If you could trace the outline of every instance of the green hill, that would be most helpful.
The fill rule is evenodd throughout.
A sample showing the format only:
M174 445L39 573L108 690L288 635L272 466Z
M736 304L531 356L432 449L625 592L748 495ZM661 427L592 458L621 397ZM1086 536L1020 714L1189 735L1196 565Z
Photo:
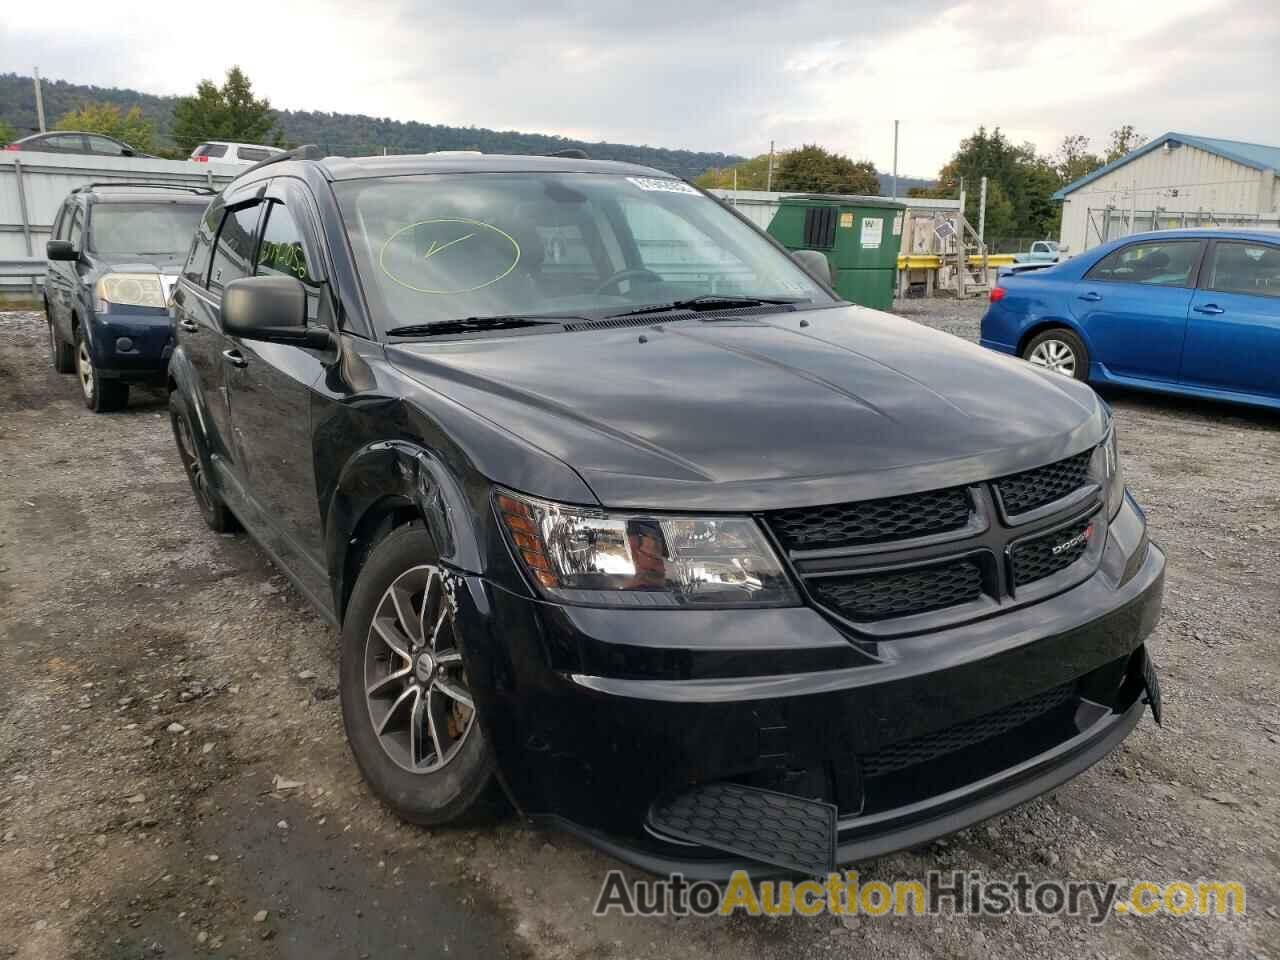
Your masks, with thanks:
M279 110L277 120L287 143L316 143L328 153L351 156L387 153L414 153L454 149L478 149L487 153L542 154L572 148L583 149L593 158L633 162L655 167L691 180L710 168L731 166L744 158L732 155L603 142L587 142L550 135L401 121L356 114ZM43 91L46 120L51 127L61 116L89 101L111 103L126 110L136 105L154 123L158 147L173 146L170 130L176 97L163 97L128 89L75 84L60 80L44 80ZM33 84L29 76L10 73L0 74L0 119L24 136L37 129Z

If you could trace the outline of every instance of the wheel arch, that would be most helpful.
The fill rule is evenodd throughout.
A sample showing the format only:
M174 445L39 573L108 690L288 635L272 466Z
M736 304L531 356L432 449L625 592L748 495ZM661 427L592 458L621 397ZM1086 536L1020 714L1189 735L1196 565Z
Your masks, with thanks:
M420 521L433 538L443 563L466 572L482 573L480 541L463 488L441 460L425 448L402 441L379 441L367 445L352 455L342 469L330 501L326 526L327 557L334 595L334 607L339 623L343 621L350 596L362 567L374 545L394 529Z
M1092 345L1085 334L1076 323L1061 317L1047 317L1038 320L1027 328L1020 336L1016 345L1017 356L1021 357L1025 348L1033 338L1046 331L1057 328L1068 330L1080 339L1092 357Z

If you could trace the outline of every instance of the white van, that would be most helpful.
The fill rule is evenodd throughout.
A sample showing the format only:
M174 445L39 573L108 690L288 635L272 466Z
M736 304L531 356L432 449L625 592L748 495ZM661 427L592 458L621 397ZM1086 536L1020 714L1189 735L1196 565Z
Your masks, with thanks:
M212 141L199 144L193 151L189 159L198 162L214 161L247 165L256 163L269 157L284 152L280 149L270 146L230 142Z

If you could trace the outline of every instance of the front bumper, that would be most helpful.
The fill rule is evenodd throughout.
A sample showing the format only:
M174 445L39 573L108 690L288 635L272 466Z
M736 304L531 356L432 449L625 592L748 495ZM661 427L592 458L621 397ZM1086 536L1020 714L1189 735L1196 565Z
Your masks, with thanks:
M96 313L91 322L93 326L92 349L97 373L106 378L149 381L163 377L174 345L173 322L167 310L143 307L135 308L114 306L110 313Z
M1128 499L1112 526L1099 571L1078 586L1040 602L956 627L872 644L851 642L842 629L812 608L708 611L641 611L564 607L514 595L478 577L468 578L460 613L473 621L463 633L492 639L467 652L469 677L508 792L522 812L559 823L623 860L646 869L718 880L752 863L707 846L682 843L653 826L654 804L701 784L726 781L824 801L838 808L837 861L845 863L921 843L1000 813L1074 777L1123 741L1143 713L1145 639L1159 618L1165 559L1147 540L1140 512Z

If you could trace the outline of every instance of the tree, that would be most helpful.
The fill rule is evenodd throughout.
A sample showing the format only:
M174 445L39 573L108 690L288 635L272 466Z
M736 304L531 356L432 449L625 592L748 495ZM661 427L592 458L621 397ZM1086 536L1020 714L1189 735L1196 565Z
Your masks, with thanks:
M112 137L125 142L140 153L152 153L154 149L154 124L144 117L140 108L135 106L124 112L116 104L89 102L81 105L78 109L67 112L57 123L54 129L97 133Z
M178 98L174 108L173 137L178 149L188 152L200 143L209 140L223 140L254 143L278 142L281 138L276 128L276 115L267 98L254 98L250 80L237 65L227 70L225 83L220 88L211 80L200 80L194 96Z
M1055 170L1063 184L1070 183L1087 175L1102 166L1104 161L1095 154L1089 151L1090 138L1078 134L1065 137L1052 160Z
M735 171L738 190L769 190L769 154L763 154L730 167L714 167L704 173L695 180L695 184L705 189L719 188L732 189L735 184ZM785 153L775 154L773 160L774 164L775 182L778 166Z
M1112 131L1110 135L1110 141L1104 162L1110 163L1124 156L1144 144L1147 138L1141 134L1131 125L1126 124Z
M17 133L10 125L2 120L0 120L0 146L6 145L17 138Z
M799 149L786 153L775 166L774 190L788 192L816 192L850 194L875 196L879 194L879 180L874 165L868 161L854 161L845 156L830 152L817 145L806 145Z

